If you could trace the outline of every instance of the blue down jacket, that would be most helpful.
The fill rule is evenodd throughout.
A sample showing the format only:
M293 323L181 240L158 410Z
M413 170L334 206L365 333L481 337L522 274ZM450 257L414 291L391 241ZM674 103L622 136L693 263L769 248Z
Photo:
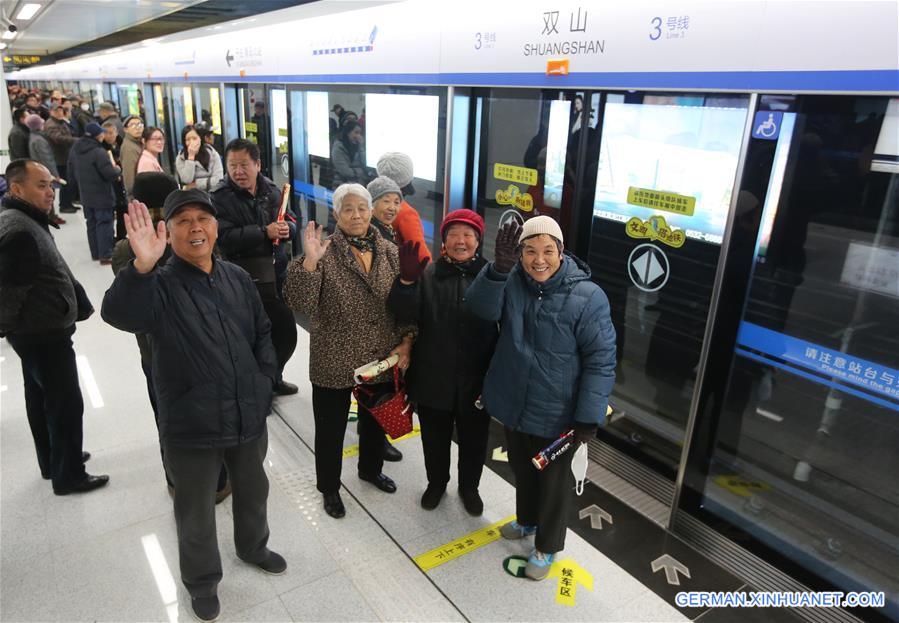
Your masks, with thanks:
M559 270L547 282L540 284L528 277L519 262L508 275L496 272L492 263L484 267L466 293L470 310L482 318L501 323L499 340L484 383L482 401L491 415L510 428L540 437L555 438L576 422L597 425L603 422L615 376L615 331L611 321L608 299L602 289L590 280L590 268L580 260L566 252Z

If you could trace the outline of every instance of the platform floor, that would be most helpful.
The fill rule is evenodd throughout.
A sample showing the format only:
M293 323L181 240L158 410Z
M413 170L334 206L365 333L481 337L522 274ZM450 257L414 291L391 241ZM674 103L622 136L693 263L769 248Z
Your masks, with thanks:
M284 376L300 386L299 395L276 399L274 414L269 419L269 448L266 465L271 483L269 502L270 547L286 557L289 567L282 577L267 576L239 561L234 553L230 499L216 510L225 577L219 587L223 621L638 621L671 622L702 618L703 612L684 614L570 529L564 556L581 568L571 604L557 603L561 579L551 578L539 583L510 576L501 569L504 557L527 554L533 543L495 540L424 572L414 558L441 546L450 547L514 513L514 488L497 473L485 469L481 490L486 510L481 518L470 517L462 507L453 481L439 509L425 512L418 504L425 482L420 440L416 435L396 443L405 455L403 462L385 465L385 472L398 482L399 492L390 496L355 478L356 457L345 458L343 475L347 517L336 521L325 514L315 487L311 387L308 381L308 335L301 328L298 348ZM179 579L175 524L161 466L157 437L134 338L105 325L97 314L79 326L74 337L85 403L83 447L93 453L87 471L111 475L108 487L86 495L54 496L50 484L41 479L26 418L19 360L7 342L0 342L0 621L191 621L190 600ZM58 244L97 308L113 276L110 269L89 260L83 218L78 212L55 234ZM349 425L344 446L356 444L355 426Z

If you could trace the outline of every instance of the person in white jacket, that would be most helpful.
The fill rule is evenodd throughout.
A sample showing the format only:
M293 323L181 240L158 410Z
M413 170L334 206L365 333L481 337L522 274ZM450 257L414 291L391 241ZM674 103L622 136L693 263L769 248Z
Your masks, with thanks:
M181 135L182 150L178 154L175 165L178 177L183 188L197 188L207 192L218 184L224 178L224 172L221 157L212 147L204 142L193 125L188 125L183 128Z

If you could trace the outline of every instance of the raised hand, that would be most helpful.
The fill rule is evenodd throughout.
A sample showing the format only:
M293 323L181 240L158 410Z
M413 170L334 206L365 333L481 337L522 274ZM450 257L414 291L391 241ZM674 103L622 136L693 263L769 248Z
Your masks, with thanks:
M427 256L419 260L419 256L421 244L419 241L406 241L400 246L399 251L400 277L402 283L409 285L419 280L430 260Z
M124 222L130 246L136 257L135 268L141 273L148 273L153 270L157 262L164 254L167 242L165 221L161 221L154 227L147 207L142 203L135 200L128 205L128 211L124 216Z
M504 225L498 231L495 243L494 258L494 268L497 272L504 273L509 273L517 262L519 254L519 238L523 227L515 220L511 220Z
M305 257L303 264L304 268L309 271L314 271L318 263L324 256L331 241L323 239L323 226L316 226L315 221L310 221L304 230L303 241L303 246Z

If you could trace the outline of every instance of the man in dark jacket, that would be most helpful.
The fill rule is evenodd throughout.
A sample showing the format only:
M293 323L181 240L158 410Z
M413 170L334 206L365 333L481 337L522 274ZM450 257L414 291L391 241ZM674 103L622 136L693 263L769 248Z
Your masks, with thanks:
M77 140L71 151L67 165L71 181L76 182L80 195L86 221L88 240L92 259L99 260L101 264L110 265L114 242L113 224L116 201L115 186L122 171L113 162L101 143L104 138L104 129L96 123L89 123L85 130L85 135Z
M570 467L574 451L567 452L540 471L532 463L530 459L564 433L573 428L576 446L593 438L599 423L604 421L615 371L615 332L611 321L608 301L602 289L590 280L590 268L572 255L563 253L563 234L558 224L549 216L537 216L526 221L523 228L514 222L506 224L496 236L495 261L484 268L466 293L471 311L486 320L501 323L499 339L484 385L482 401L491 414L505 426L510 466L515 474L517 519L499 529L504 538L515 539L536 534L535 546L524 573L534 580L547 578L556 553L564 548L573 482ZM518 261L518 245L523 249Z
M292 241L296 234L296 219L288 209L284 221L278 221L280 189L261 173L260 151L257 145L245 139L234 139L227 145L225 153L227 176L210 194L219 214L219 247L225 258L245 268L256 282L266 311L272 323L272 337L278 357L278 376L275 392L282 396L298 392L296 384L285 382L281 376L285 365L294 352L297 340L296 325L292 312L283 302L281 293L289 260Z
M487 412L475 407L498 335L496 323L476 317L466 306L466 290L487 262L478 254L485 224L481 216L471 210L462 209L449 212L440 227L444 253L432 264L421 270L427 259L419 260L417 242L406 242L400 249L400 275L386 303L398 321L418 325L418 333L406 378L409 395L418 408L428 485L421 499L421 506L430 511L439 505L450 478L450 452L454 427L457 433L459 451L458 468L459 494L467 511L474 516L482 515L483 505L478 490L486 455L490 417Z
M28 109L24 107L20 107L13 111L13 126L8 136L8 141L11 160L26 159L30 158L29 141L30 130L24 121L30 113Z
M77 139L69 119L68 109L62 104L57 104L51 107L50 117L44 124L44 133L52 148L56 165L60 178L67 180L68 176L67 164L70 152ZM73 213L77 211L73 204L72 187L66 184L60 187L60 212L67 213Z
M205 193L196 189L173 192L166 198L162 222L155 226L145 205L133 201L125 220L129 243L136 260L118 273L102 304L103 319L121 330L149 335L152 354L152 374L158 401L160 437L164 446L166 467L175 485L174 506L182 581L190 593L195 614L201 621L213 621L220 612L217 589L222 573L215 526L215 490L222 460L226 463L234 491L234 539L238 557L268 573L279 574L287 570L284 558L268 549L267 501L269 484L262 464L267 450L266 416L270 412L276 364L269 323L253 283L242 269L213 257L217 234L216 210ZM155 267L167 248L167 233L173 254L162 267Z
M93 310L84 292L59 252L50 233L48 217L54 198L51 173L45 167L34 161L20 159L12 162L5 171L10 190L3 198L0 214L0 335L5 335L21 360L24 382L26 411L37 453L38 462L43 478L52 480L54 492L58 495L91 491L107 484L108 476L93 476L86 473L83 462L90 456L82 451L83 431L83 404L72 341L76 320L86 319Z

